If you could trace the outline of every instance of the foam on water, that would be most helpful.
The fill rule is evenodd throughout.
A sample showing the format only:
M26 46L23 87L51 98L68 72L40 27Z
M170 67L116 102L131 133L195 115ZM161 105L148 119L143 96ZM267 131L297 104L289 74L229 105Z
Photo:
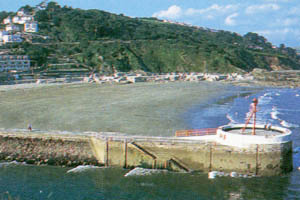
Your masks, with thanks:
M142 176L155 174L162 173L162 172L165 173L168 171L166 170L150 169L146 169L138 167L135 168L124 175L124 177L133 176Z
M237 123L236 122L231 115L227 113L226 116L226 117L229 121L228 125L233 124Z
M275 110L276 111L272 111L271 114L270 112L271 118L276 120L279 119L278 116L279 112Z
M251 176L251 175L244 174L240 174L236 172L232 172L228 173L217 171L212 171L208 173L208 178L211 179L215 179L217 177L227 177L229 176L233 178L246 178L255 177L255 175Z
M258 100L259 104L267 104L271 102L273 98L270 93L265 93L265 94L259 97L258 96Z
M0 164L0 168L3 167L11 166L22 165L26 165L26 163L24 162L10 161L12 162L1 162Z
M83 172L87 170L96 169L103 168L101 167L90 165L79 165L81 166L77 166L77 167L67 171L67 173L78 173Z
M280 123L281 125L287 128L296 128L300 126L292 123L290 123L284 120L283 119Z

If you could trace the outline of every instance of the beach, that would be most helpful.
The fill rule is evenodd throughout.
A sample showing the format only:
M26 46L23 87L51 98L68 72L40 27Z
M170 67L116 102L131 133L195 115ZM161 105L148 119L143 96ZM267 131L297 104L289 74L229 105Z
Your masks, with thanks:
M9 129L14 128L22 129L27 128L28 124L32 125L33 129L44 130L55 130L77 132L89 131L102 132L118 132L135 135L168 136L174 135L175 131L187 128L182 116L188 109L198 104L205 103L229 93L229 86L221 83L199 82L174 82L172 83L141 83L121 85L117 84L104 84L100 85L95 83L42 85L30 84L21 85L1 86L0 89L1 98L0 109L3 114L0 119L0 127Z

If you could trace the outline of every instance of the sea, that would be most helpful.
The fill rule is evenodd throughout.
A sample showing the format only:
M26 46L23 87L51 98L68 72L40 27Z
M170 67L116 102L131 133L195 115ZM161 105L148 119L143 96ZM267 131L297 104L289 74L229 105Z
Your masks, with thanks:
M110 200L121 199L134 199L185 200L228 199L232 200L239 199L253 199L257 200L266 199L274 200L291 199L300 199L300 155L300 89L280 88L248 88L236 87L231 88L232 92L224 96L219 97L204 104L196 104L187 109L181 116L187 126L192 129L217 127L226 124L245 123L250 111L249 107L254 97L258 99L257 123L269 124L288 128L292 131L293 149L293 160L294 170L290 173L282 176L264 177L241 177L219 176L210 180L207 173L186 173L170 172L163 170L150 170L146 173L128 175L129 169L99 167L91 166L81 166L74 168L51 166L34 166L16 162L0 162L0 199L26 199L30 200L37 199L89 200L96 199Z

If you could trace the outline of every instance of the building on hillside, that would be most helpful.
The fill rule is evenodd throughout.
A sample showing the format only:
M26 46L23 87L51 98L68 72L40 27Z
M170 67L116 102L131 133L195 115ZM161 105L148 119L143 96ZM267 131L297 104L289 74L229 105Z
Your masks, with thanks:
M12 20L13 23L18 24L24 24L26 23L34 20L34 17L30 15L26 15L22 16L14 16Z
M10 16L8 17L3 20L3 24L11 24L12 22L12 20Z
M43 0L42 2L37 5L36 6L37 9L41 10L45 10L47 6L47 1L49 0Z
M32 21L30 22L26 22L24 25L24 31L27 32L38 32L38 23L36 21Z
M8 31L20 31L20 28L16 25L12 24L8 24L7 26L6 24L5 30Z
M3 40L3 36L8 34L8 32L3 30L0 30L0 46L4 44Z
M23 16L22 16L20 21L19 24L25 24L27 22L34 21L34 17L31 15L25 15Z
M24 55L0 55L0 72L7 72L12 70L21 71L29 70L30 68L30 60L28 56Z
M24 9L20 9L17 13L17 16L21 16L25 15Z
M19 23L20 19L20 17L19 16L15 16L12 18L12 22L15 23Z
M22 42L21 36L17 34L13 34L15 35L3 35L2 40L4 44L6 43L21 42Z
M8 32L4 30L0 30L0 41L3 40L3 36L6 35L8 35Z

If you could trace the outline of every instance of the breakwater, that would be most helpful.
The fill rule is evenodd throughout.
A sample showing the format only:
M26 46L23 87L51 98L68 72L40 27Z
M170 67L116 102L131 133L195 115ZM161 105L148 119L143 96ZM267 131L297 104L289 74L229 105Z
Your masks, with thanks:
M147 168L167 169L176 171L195 172L201 172L218 171L229 172L234 171L243 174L267 176L278 175L286 173L292 170L292 143L288 142L279 144L257 144L242 148L224 145L215 142L213 136L203 140L191 140L173 137L153 137L131 136L109 133L95 133L76 135L60 133L50 134L46 132L12 131L6 131L2 130L0 134L0 156L1 160L17 161L40 165L42 164L68 166L86 165L89 164L95 165L116 166L128 168L139 166Z

